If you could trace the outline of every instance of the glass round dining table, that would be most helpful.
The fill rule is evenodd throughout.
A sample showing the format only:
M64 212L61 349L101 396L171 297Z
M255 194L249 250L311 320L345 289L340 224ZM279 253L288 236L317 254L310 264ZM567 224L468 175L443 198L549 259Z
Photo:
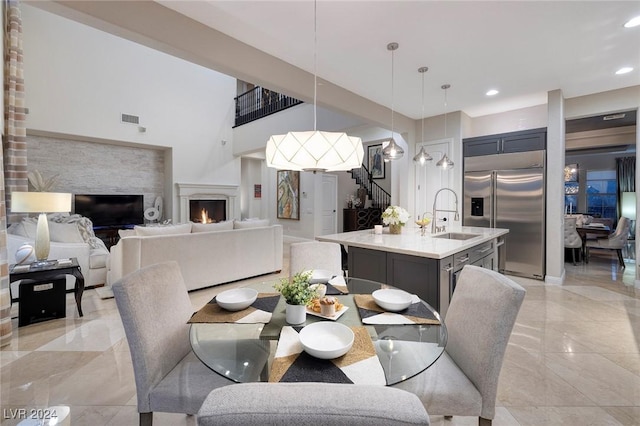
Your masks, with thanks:
M392 385L411 378L431 366L443 353L447 340L446 328L438 313L424 301L420 301L441 322L437 324L363 324L353 297L356 294L369 294L378 289L394 287L380 283L356 278L347 278L346 282L348 294L336 296L347 309L336 321L351 327L365 326L374 345L377 356L383 369L387 385ZM190 340L193 351L200 360L212 370L236 382L269 381L269 369L275 353L280 332L287 324L285 318L285 301L281 296L269 322L265 324L213 323L192 323L190 329ZM245 285L263 293L275 293L273 285L280 280L274 280ZM308 314L305 323L294 326L301 327L319 321L328 321L322 318Z

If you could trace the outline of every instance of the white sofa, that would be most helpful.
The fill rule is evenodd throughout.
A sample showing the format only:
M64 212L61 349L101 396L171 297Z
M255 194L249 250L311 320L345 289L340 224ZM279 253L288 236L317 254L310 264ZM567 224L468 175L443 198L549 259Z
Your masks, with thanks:
M53 214L48 216L50 235L50 250L49 259L77 258L80 268L85 280L85 288L106 284L107 276L107 267L109 252L103 241L93 235L92 222L87 218L77 215L67 215ZM15 253L21 245L26 244L34 246L37 218L24 218L20 223L12 224L7 231L7 247L9 264L16 263ZM18 288L19 281L10 284L13 298L19 297ZM71 290L75 285L75 277L67 276L66 289Z
M178 262L188 291L274 272L282 270L283 252L283 234L281 225L268 225L268 221L229 221L224 223L206 225L190 223L165 227L138 227L133 231L122 233L120 241L111 248L108 276L108 283L112 284L124 276L146 266L170 260Z

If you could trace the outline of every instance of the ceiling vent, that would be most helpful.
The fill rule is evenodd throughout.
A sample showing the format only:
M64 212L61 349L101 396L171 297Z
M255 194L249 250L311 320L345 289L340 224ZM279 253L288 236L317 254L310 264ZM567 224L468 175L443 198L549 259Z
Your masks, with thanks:
M126 114L122 113L124 114L121 114L121 121L124 123L134 124L138 125L139 123L139 117L134 115Z

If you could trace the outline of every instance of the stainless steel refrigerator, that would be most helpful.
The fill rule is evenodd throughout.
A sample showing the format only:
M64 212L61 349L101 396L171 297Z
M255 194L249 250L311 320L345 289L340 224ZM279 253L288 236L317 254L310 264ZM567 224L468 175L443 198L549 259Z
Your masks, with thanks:
M501 272L508 274L544 280L545 272L545 151L531 151L525 152L490 155L465 158L464 166L463 209L463 226L506 228L510 231L506 236L504 249L498 253L505 258L499 260Z

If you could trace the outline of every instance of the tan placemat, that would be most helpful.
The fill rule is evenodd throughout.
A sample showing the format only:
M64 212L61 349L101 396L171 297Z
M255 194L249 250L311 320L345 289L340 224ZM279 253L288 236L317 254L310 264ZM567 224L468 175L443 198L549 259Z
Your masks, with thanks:
M215 302L215 298L205 305L191 317L188 323L268 323L277 304L280 297L280 293L259 293L255 302L250 306L243 310L234 312L223 309Z
M364 324L429 324L438 325L440 322L429 308L420 301L414 303L404 310L399 312L387 312L375 302L372 295L363 294L354 295L354 300L359 312L361 319Z
M351 327L354 333L354 344L347 354L332 360L324 360L315 358L305 353L299 341L298 332L301 328L286 326L282 330L269 378L269 382L318 382L386 384L383 370L376 353L374 345L366 328L362 326Z

